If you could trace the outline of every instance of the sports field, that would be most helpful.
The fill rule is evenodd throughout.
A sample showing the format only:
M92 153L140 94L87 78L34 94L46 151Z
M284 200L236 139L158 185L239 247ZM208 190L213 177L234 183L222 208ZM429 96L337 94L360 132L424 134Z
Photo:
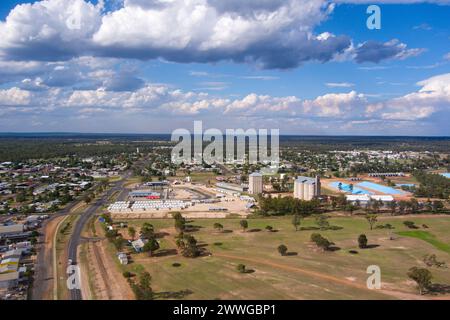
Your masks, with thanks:
M130 220L129 224L137 228L145 222L152 222L157 232L166 233L160 240L162 250L153 258L144 253L132 255L134 262L120 268L136 273L146 270L152 275L152 286L155 291L174 299L413 299L420 298L414 284L407 276L408 269L414 266L426 267L422 261L425 254L435 254L439 261L443 261L450 265L450 257L447 249L450 242L450 217L428 217L395 217L379 218L378 224L391 224L395 229L375 229L371 231L365 217L339 217L329 219L330 224L343 229L332 231L295 231L290 217L267 219L249 219L249 229L243 233L238 219L208 219L189 221L191 225L198 227L198 231L191 232L209 254L198 258L183 258L175 249L173 220ZM369 290L366 286L367 277L366 270L369 265L378 265L381 269L382 290ZM323 252L310 242L312 232L318 232L335 243L336 250L332 252ZM450 269L431 267L434 283L450 284ZM358 249L357 237L363 233L367 235L371 249ZM411 231L402 222L406 220L413 220L423 233L407 234ZM276 249L281 243L288 247L288 255L282 257ZM302 221L302 227L315 226L315 219L309 218ZM236 269L238 264L245 264L249 273L239 273ZM224 226L224 232L215 231L213 226L216 221ZM267 225L273 226L275 233L264 230ZM348 250L357 250L358 254L351 254ZM450 293L441 293L440 297L445 297ZM179 262L178 268L172 265ZM429 228L423 229L424 223Z

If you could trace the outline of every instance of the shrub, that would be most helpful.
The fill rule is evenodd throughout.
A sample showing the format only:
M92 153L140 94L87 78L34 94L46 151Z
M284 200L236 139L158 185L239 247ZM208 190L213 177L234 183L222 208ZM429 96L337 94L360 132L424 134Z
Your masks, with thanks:
M411 229L418 229L418 228L413 221L404 221L403 224L407 227Z
M237 271L241 273L245 273L246 271L246 266L244 264L241 264L237 265Z
M377 229L394 229L394 227L390 224L388 223L384 225L378 225L374 228Z
M317 233L313 233L311 236L311 241L315 243L318 247L324 250L328 250L332 244L329 240Z
M280 244L282 245L279 245L277 249L281 256L282 254L282 256L286 255L288 249L284 244Z
M431 283L432 275L430 271L424 268L422 268L412 267L407 274L409 278L410 278L416 282L418 286L419 292L422 295L431 285Z
M358 240L358 244L359 248L364 249L362 248L367 248L368 239L367 238L365 234L361 234L360 236L359 234Z
M424 256L423 260L425 264L429 267L433 267L434 266L438 268L445 268L447 267L445 262L443 261L438 261L436 255L434 254L428 254Z

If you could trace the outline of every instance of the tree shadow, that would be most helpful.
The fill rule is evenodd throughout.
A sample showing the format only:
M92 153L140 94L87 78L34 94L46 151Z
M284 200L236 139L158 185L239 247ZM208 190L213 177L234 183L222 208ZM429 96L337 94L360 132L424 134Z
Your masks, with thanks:
M246 269L243 273L247 274L251 274L255 272L255 270L253 269Z
M436 294L434 295L441 294L449 294L450 292L450 285L444 284L434 283L430 285L430 286L428 289L430 294Z
M169 236L170 234L166 232L157 232L156 234L155 232L155 237L158 239L164 238L165 236Z
M361 249L371 249L379 247L381 245L375 244L369 244L364 248Z
M201 226L191 225L185 225L184 233L185 232L196 232L200 230L200 229L204 227Z
M254 228L256 229L251 229L247 231L249 232L259 232L262 230L258 228Z
M221 242L216 242L212 244L215 246L220 246L224 244Z
M176 255L178 254L178 251L175 249L162 249L152 255L155 257L162 257Z
M169 292L158 292L154 294L156 299L182 299L189 295L193 294L193 291L192 291L188 289L184 290Z
M341 248L333 245L334 246L330 246L326 251L334 252L337 251L341 250Z
M288 252L284 255L287 256L296 256L299 254L296 252Z
M220 233L231 233L234 231L227 229L225 230L224 230Z

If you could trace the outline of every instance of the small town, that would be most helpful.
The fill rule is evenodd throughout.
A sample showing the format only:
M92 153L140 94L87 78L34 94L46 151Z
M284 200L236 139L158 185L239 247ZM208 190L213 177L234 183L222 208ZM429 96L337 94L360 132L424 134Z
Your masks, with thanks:
M207 319L288 319L308 313L328 318L341 314L348 318L385 317L397 310L405 319L413 316L425 318L446 308L450 295L450 0L1 0L0 9L0 315L29 318L38 315L111 318L150 317L160 320Z
M75 154L46 158L1 162L0 284L2 299L140 299L144 293L135 288L135 282L129 280L137 267L145 269L139 261L150 255L149 262L159 256L177 257L177 253L188 257L215 256L215 252L200 246L194 236L196 228L186 221L211 222L217 232L224 232L224 224L234 221L245 231L249 225L276 217L282 223L285 216L291 216L295 229L314 227L301 227L303 220L314 219L318 225L318 230L340 230L330 224L331 219L351 217L377 221L377 217L416 216L431 214L440 217L449 213L449 155L441 151L383 151L367 149L335 150L330 145L321 150L307 150L295 143L282 144L278 173L265 174L270 164L249 164L244 160L210 165L193 161L176 165L171 162L171 141L153 143L132 143L126 153L118 147L118 152L107 157L95 155L80 157ZM68 290L65 285L66 272L67 266L78 264L84 271L81 290ZM171 248L166 229L174 218L176 227L187 238L174 241L190 241L190 247ZM124 280L116 283L117 288L112 288L108 276L123 273ZM111 143L95 141L94 145L111 147ZM103 233L105 241L89 240L100 238ZM268 225L264 229L273 230L274 226ZM388 224L375 226L386 228ZM84 148L82 143L75 148ZM105 268L111 271L104 275ZM52 281L45 280L52 276Z

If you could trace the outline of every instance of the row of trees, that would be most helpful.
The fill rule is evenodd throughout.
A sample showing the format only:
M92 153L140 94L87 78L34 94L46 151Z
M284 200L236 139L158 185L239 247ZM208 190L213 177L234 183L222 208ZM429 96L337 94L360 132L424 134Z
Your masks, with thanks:
M298 214L303 216L307 216L319 212L320 204L319 200L306 201L293 198L294 197L271 197L270 195L267 197L260 197L258 201L259 205L259 214L266 216L277 216L291 214Z
M356 211L363 209L367 212L378 213L385 207L392 215L397 214L415 214L423 211L437 213L441 212L445 207L443 202L439 200L429 200L424 203L417 202L417 199L413 198L409 200L402 200L398 201L394 200L385 204L380 200L375 200L371 199L368 203L363 206L359 201L351 202L347 201L341 197L332 198L332 210L339 208L351 214Z
M431 174L421 171L417 171L413 174L420 184L415 190L415 195L419 197L437 198L444 199L449 199L450 193L450 179L438 174Z
M201 252L200 248L198 246L197 241L194 236L190 235L185 232L187 228L186 220L179 212L173 213L175 228L179 233L176 238L176 244L179 250L181 250L183 256L185 257L194 258L200 256Z

